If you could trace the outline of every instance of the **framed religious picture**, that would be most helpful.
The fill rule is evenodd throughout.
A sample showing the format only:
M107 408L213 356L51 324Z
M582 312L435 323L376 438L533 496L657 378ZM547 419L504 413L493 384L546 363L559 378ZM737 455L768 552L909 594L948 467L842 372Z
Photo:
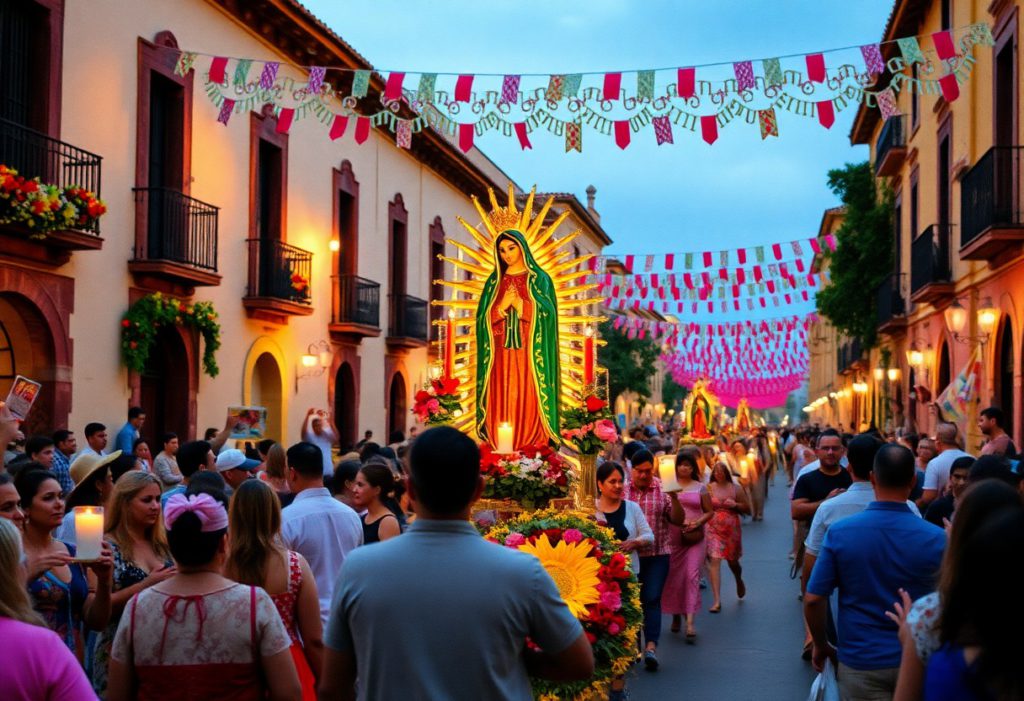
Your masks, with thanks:
M5 402L12 415L19 420L25 420L41 388L41 383L32 380L18 374L14 380Z
M266 433L267 408L259 406L232 406L227 409L231 420L231 430L230 439L243 440L262 439Z

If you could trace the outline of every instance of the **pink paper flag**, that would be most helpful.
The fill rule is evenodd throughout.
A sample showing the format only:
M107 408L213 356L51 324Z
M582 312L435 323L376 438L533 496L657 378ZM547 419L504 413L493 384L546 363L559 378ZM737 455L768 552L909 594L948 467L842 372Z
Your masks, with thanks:
M464 152L468 152L473 146L473 142L475 131L474 125L470 123L464 123L459 125L459 147Z
M514 129L519 141L522 150L532 149L532 145L528 137L527 126L525 122L519 122L514 124Z
M751 61L741 61L733 63L734 72L738 91L742 91L754 88L756 84Z
M885 72L885 65L878 44L871 44L865 45L860 48L865 65L867 70L870 75L877 75Z
M616 145L623 150L628 147L631 138L628 120L619 120L614 122L614 136Z
M804 301L808 301L809 299L809 294L807 290L802 290L801 294Z
M605 73L603 84L603 99L609 101L615 100L619 99L620 93L622 73L618 72Z
M955 74L950 73L941 77L939 82L943 97L948 102L954 101L959 97L960 91Z
M227 125L234 108L235 101L231 99L225 99L222 104L217 119L217 121L225 125Z
M833 104L831 100L824 100L816 103L818 119L820 124L827 129L831 128L835 121L835 114Z
M952 34L950 30L943 31L932 33L932 38L938 57L942 60L948 60L954 58L956 55Z
M326 67L312 66L310 70L307 89L310 94L315 94L319 93L324 81L326 71Z
M293 108L282 108L278 115L275 131L282 134L287 134L291 127L295 111Z
M361 116L357 118L356 123L354 137L356 143L361 145L363 143L368 139L371 125L371 121L369 117Z
M454 97L456 102L470 102L472 94L472 88L474 75L465 74L458 77L456 84Z
M412 131L411 130L411 121L402 119L399 119L397 124L396 133L396 146L400 148L409 149L411 146Z
M209 78L212 83L217 84L224 84L226 77L226 69L228 61L228 57L221 57L219 56L212 59L209 71Z
M677 87L679 96L685 99L692 97L695 93L695 68L680 68L677 72Z
M714 143L718 137L717 117L713 115L708 115L706 116L701 116L700 118L702 137L704 141L710 145Z
M261 74L259 84L261 89L271 89L274 85L280 64L277 62L268 62L264 64Z
M895 94L891 88L887 88L877 93L876 98L881 116L885 119L899 115L900 112Z
M329 137L332 141L341 138L345 133L348 123L348 116L339 114L334 117L329 133Z
M385 92L384 96L387 101L395 101L401 99L402 95L402 87L405 76L405 72L391 72L388 77L385 87Z
M518 94L521 77L518 75L506 75L503 79L501 94L501 103L516 103L518 99Z
M809 243L812 249L815 254L820 254L821 250L820 244L817 238L809 239Z
M826 73L824 57L820 52L815 54L810 54L806 56L806 62L809 81L817 82L825 82L826 78Z
M825 241L828 248L832 251L836 251L836 239L835 235L830 233L825 236Z
M656 144L661 145L667 143L671 144L674 143L671 123L670 118L666 115L652 118L652 123L656 138Z

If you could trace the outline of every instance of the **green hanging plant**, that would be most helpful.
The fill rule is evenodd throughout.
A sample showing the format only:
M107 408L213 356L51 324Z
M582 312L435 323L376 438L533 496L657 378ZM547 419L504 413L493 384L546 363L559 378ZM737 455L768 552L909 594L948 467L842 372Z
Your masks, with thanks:
M204 341L203 362L204 373L215 378L219 372L215 355L220 346L220 328L215 310L210 302L197 302L190 305L177 299L157 292L146 296L133 303L122 318L122 353L126 367L137 372L144 370L159 328L168 325L183 325L194 329L202 335Z

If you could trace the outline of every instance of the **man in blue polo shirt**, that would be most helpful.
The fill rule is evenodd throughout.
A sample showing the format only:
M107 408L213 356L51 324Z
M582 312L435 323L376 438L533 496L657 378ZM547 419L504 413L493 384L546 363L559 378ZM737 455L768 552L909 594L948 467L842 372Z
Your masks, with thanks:
M871 477L876 499L862 512L840 520L829 528L810 577L804 602L805 617L813 639L812 661L816 670L821 670L827 658L838 658L838 677L842 698L846 701L871 701L891 698L894 693L901 656L898 628L884 613L899 597L899 589L905 589L913 600L934 591L946 540L944 531L913 514L906 502L916 479L914 456L907 448L894 444L886 444L876 454ZM838 650L831 647L826 638L826 613L829 595L838 588Z

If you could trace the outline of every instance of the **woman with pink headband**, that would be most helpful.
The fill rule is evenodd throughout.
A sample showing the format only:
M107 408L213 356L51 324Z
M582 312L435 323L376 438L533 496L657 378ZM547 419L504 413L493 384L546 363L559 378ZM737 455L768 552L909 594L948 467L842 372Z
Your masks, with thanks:
M238 584L221 576L227 553L228 516L222 504L207 493L189 496L174 495L166 502L164 517L168 543L178 574L135 595L124 610L114 641L109 674L108 701L217 698L221 701L283 701L301 698L301 689L289 648L291 641L268 593L257 587Z

